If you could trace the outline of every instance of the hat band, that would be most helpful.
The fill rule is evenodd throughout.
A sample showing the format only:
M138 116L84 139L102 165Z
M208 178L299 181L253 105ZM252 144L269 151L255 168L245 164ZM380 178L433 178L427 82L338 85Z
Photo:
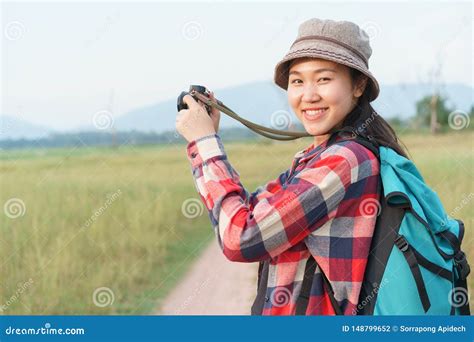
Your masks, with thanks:
M312 35L310 36L306 36L296 39L291 46L290 49L297 43L304 40L323 40L331 42L336 44L344 48L349 50L358 56L363 61L367 68L368 66L368 62L366 58L357 50L350 46L338 40L331 38L323 36L316 35Z

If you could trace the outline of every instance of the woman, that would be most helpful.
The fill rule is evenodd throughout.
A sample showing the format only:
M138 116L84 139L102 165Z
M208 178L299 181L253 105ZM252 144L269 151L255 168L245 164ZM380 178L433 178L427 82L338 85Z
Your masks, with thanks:
M276 66L274 79L276 84L286 90L291 107L307 132L314 136L314 144L296 154L291 168L250 195L242 185L238 174L229 163L221 140L217 133L220 115L215 109L209 117L202 105L189 96L184 97L189 109L180 111L176 124L177 129L189 143L187 149L197 189L209 213L220 246L228 260L239 262L260 262L258 294L252 310L253 314L274 315L328 315L338 313L349 315L355 314L376 219L373 204L378 205L379 193L379 162L371 151L343 134L334 135L334 143L328 144L331 134L340 128L347 127L405 155L393 130L373 109L370 104L379 94L377 79L368 71L368 61L371 51L367 34L352 22L312 19L301 24L297 37L286 56Z

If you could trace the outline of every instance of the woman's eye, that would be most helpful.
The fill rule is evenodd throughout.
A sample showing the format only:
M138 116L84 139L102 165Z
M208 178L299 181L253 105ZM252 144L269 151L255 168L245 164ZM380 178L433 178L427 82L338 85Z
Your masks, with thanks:
M328 81L331 79L329 78L320 78L318 81L318 82L322 80L323 81Z
M293 84L294 84L299 81L299 82L303 82L299 79L295 79L290 82Z

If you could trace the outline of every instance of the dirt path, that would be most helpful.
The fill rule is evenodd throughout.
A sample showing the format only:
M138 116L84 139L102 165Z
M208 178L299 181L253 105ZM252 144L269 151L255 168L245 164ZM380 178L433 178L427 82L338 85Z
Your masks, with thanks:
M237 263L228 261L222 253L216 241L212 241L193 265L176 288L170 293L157 313L167 315L249 315L251 306L256 294L258 263Z

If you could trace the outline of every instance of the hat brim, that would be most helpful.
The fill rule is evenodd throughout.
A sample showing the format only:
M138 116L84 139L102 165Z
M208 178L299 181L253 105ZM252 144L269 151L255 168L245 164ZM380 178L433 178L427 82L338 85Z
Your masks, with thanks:
M373 101L378 97L380 90L379 85L376 79L361 60L350 55L335 51L333 46L331 49L317 48L304 48L304 45L291 50L276 66L274 74L274 82L280 87L286 91L288 87L289 67L291 61L300 58L318 58L331 61L356 69L368 77L370 81L369 90L369 101Z

